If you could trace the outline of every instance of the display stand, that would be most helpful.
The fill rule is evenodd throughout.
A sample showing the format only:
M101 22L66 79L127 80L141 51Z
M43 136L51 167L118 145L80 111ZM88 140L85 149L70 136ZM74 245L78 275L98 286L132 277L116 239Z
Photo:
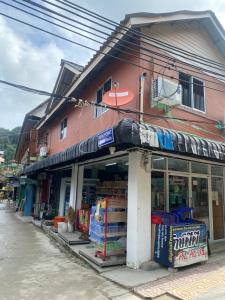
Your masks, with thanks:
M96 249L95 256L101 258L105 260L111 256L124 255L126 252L127 218L127 202L125 182L106 182L96 188L96 192L99 196L101 193L102 197L97 201L97 206L93 210L91 215L90 234L90 239L96 243Z
M104 234L103 235L103 248L102 245L102 241L101 237L97 243L96 256L101 257L104 261L108 256L112 256L125 254L126 250L126 247L124 243L119 244L121 239L122 238L126 238L127 233L126 232L126 223L127 215L125 205L119 205L120 211L115 211L119 208L115 208L110 207L110 202L111 204L114 198L108 199L108 198L104 200L105 204L103 215L103 223L102 225ZM114 206L116 205L111 205Z

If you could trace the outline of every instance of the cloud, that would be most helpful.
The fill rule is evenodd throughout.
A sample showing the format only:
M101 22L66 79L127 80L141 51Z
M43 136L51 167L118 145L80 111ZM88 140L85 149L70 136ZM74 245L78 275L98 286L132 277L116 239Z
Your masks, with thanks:
M0 67L0 78L4 80L21 84L44 90L51 91L55 82L59 68L59 64L61 59L64 55L63 51L56 46L53 42L38 46L19 36L10 28L5 20L0 17L0 56L1 60ZM45 98L26 93L1 85L1 111L0 126L3 127L11 128L22 123L24 114L45 99Z

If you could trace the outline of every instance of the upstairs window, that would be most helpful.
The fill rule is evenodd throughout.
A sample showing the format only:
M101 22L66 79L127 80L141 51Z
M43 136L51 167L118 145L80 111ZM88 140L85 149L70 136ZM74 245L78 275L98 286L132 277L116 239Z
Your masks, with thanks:
M67 118L66 118L61 122L60 129L60 138L61 140L65 138L66 138L67 134Z
M187 106L197 110L205 112L205 105L204 86L204 82L194 77L180 72L179 75L179 83L181 84L182 88L182 105Z
M98 104L102 104L103 97L104 93L105 93L110 90L111 90L112 85L112 81L111 78L109 79L97 90L96 97L96 103ZM100 116L106 111L109 109L102 107L95 107L95 116L96 118Z

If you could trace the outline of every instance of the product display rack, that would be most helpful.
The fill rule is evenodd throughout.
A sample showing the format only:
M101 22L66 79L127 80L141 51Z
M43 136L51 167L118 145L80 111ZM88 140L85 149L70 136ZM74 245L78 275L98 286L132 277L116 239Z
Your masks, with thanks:
M98 201L95 213L91 215L90 237L96 244L96 250L95 255L105 260L109 256L121 255L125 254L126 250L127 220L127 182L121 181L115 182L105 182L100 185L100 183L96 188L96 194L100 196Z

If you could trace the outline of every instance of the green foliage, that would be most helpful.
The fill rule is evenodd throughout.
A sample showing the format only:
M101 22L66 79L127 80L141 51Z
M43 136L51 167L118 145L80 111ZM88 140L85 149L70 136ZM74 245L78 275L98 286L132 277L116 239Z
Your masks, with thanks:
M14 159L15 152L17 143L19 138L19 134L21 130L21 127L17 127L11 130L3 128L0 128L0 150L4 151L5 153L5 161L7 162Z

